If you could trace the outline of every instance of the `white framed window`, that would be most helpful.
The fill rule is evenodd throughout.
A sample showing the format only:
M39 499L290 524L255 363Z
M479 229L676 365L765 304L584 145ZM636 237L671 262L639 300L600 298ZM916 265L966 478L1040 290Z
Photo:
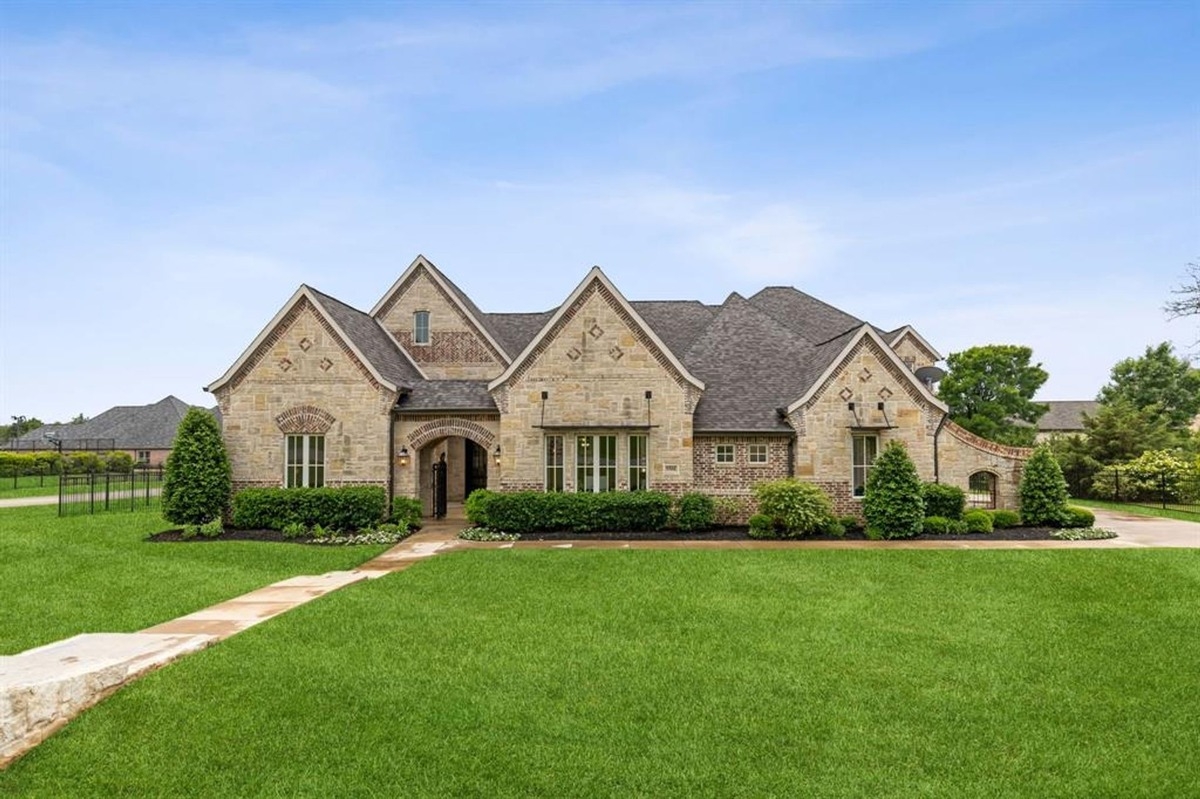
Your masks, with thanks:
M730 444L720 444L715 446L715 462L721 464L730 464L734 462L734 445Z
M150 450L136 450L135 462L140 465L148 465L150 462Z
M643 491L647 489L648 456L647 458L648 436L631 434L628 438L629 452L628 466L629 486L629 491Z
M768 464L768 446L765 444L750 444L748 447L748 463L758 465Z
M874 434L853 434L852 439L852 493L854 497L864 497L866 482L878 452L878 436Z
M325 437L321 435L287 435L286 440L285 485L289 487L320 487L324 485L325 465Z
M564 438L560 435L545 436L545 491L550 492L560 492L564 491L565 462L564 457Z
M420 310L414 313L414 327L413 340L415 344L426 345L430 343L430 311Z
M616 490L617 460L615 435L578 435L576 439L576 492L603 492Z

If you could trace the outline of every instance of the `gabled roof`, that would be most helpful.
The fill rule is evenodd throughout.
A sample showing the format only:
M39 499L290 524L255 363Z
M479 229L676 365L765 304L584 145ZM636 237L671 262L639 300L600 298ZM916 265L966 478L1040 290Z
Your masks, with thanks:
M487 317L463 291L443 274L424 255L419 255L392 285L371 310L370 315L377 318L391 306L401 288L413 274L423 270L431 279L447 296L469 322L474 325L483 338L492 346L506 364L512 361L511 355L501 344Z
M554 314L554 310L535 313L494 313L486 314L488 324L508 353L520 353L541 330Z
M873 326L864 323L855 331L840 336L826 343L822 360L840 346L835 355L828 359L827 366L814 376L805 375L809 384L803 394L788 406L787 411L791 413L807 404L833 375L840 364L862 342L868 339L874 341L883 354L924 399L944 412L948 413L948 406L931 393L928 387L913 374L903 363L895 352Z
M400 411L438 411L442 410L469 411L486 411L495 412L497 407L488 389L488 380L433 380L420 383L408 394L402 396L397 406Z
M1037 420L1036 426L1039 431L1051 432L1056 431L1080 431L1084 430L1083 415L1093 416L1099 411L1100 402L1092 400L1068 400L1066 401L1046 401L1039 403L1048 406L1049 410Z
M12 443L17 449L21 445L44 441L46 433L53 432L64 444L64 449L72 449L71 442L88 441L112 441L113 449L171 449L178 426L191 406L171 394L156 403L140 406L115 406L82 423L47 425L24 434Z
M895 348L906 335L909 335L916 339L924 348L934 355L935 360L942 360L943 356L910 325L906 325L898 329L889 333L885 337L891 347Z
M694 429L698 431L754 431L773 432L791 430L786 421L778 417L775 410L785 406L805 388L801 368L815 348L769 316L734 292L721 306L713 309L713 317L685 354L683 360L706 384L694 416Z
M566 300L558 308L538 333L509 365L502 374L488 384L490 391L504 384L530 359L540 343L555 330L559 322L574 306L587 289L596 286L607 292L617 304L649 338L654 347L658 349L681 378L699 389L705 389L705 384L694 376L689 371L652 328L616 288L598 266L594 266Z
M832 306L792 287L776 286L764 288L747 300L760 310L771 316L801 338L815 344L821 343L862 325L863 321Z
M302 284L235 362L222 376L206 387L206 391L215 391L234 379L243 368L248 368L264 350L270 336L298 306L308 303L356 357L373 379L386 388L396 391L424 378L424 374L375 319L331 297Z

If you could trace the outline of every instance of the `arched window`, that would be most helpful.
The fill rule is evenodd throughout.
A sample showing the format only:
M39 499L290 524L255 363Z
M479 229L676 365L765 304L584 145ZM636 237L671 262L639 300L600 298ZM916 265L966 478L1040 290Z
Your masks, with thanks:
M970 475L968 486L968 505L973 508L996 509L996 476L989 472L981 471Z

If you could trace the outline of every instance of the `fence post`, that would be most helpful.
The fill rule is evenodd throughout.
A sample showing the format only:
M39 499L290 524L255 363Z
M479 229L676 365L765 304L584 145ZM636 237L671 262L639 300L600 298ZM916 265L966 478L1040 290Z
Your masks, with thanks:
M89 513L94 515L95 511L95 472L88 472L89 498Z
M1165 470L1160 472L1160 497L1163 511L1167 509L1166 474Z
M64 483L63 476L60 472L58 486L58 516L63 517L64 493Z

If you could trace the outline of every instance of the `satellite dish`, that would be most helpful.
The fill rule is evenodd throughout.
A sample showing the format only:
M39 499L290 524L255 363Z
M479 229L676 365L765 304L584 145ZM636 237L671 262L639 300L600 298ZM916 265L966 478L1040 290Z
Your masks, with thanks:
M939 381L945 376L946 372L942 369L936 366L931 365L921 367L915 370L915 376L930 387L935 383Z

